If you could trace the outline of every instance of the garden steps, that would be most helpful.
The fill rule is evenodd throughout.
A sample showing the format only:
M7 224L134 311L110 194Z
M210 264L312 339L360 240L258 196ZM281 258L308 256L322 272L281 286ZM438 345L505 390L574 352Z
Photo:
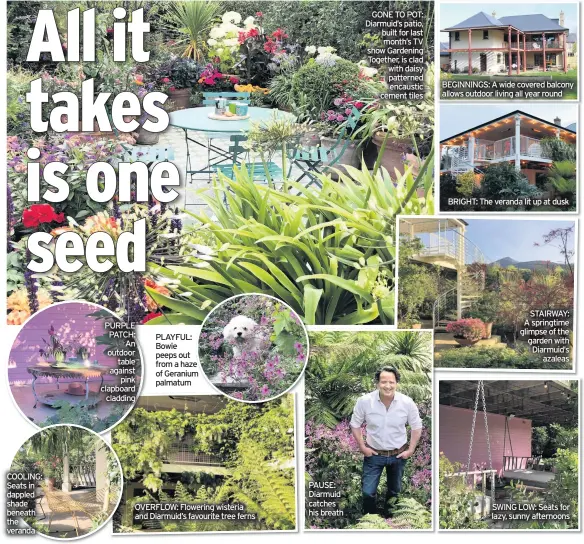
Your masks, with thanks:
M434 344L434 352L446 351L460 346L454 338L453 334L435 331ZM481 340L476 344L473 347L487 346L502 349L508 347L505 343L501 341L501 337L498 335L492 335L491 338Z

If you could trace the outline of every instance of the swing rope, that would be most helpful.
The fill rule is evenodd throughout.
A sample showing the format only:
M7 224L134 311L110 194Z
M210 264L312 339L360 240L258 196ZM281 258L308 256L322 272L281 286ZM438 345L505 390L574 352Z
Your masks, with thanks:
M493 474L493 470L491 449L485 396L484 389L484 382L479 379L477 386L474 408L470 439L466 474L465 475L465 485L470 471L473 446L476 423L477 411L478 413L479 397L482 401L482 404L487 445L489 468L491 472L491 500L493 505L495 497L495 479Z

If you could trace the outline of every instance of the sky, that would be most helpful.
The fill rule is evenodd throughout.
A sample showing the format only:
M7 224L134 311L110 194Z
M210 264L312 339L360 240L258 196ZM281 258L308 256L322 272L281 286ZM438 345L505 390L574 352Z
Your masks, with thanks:
M574 225L574 221L532 220L525 219L517 220L495 220L491 219L479 220L471 220L464 218L468 225L466 229L466 237L482 250L487 262L493 262L505 257L510 257L518 261L547 260L558 263L563 263L564 259L557 248L551 245L535 247L533 243L542 241L543 236L553 229L562 228L568 228ZM570 240L573 248L574 240L573 235Z
M578 106L574 104L550 104L532 105L512 102L505 105L493 105L485 103L478 106L461 104L451 105L442 102L440 106L440 141L483 123L509 113L518 109L551 122L557 117L560 117L562 126L566 126L578 120Z
M493 3L482 0L467 0L463 3L442 3L439 12L439 30L453 26L482 11L491 16L494 10L498 17L527 14L536 14L540 13L550 18L559 18L560 11L564 11L565 17L565 26L569 28L571 33L577 33L578 21L578 9L576 3L566 3L562 2L537 4L533 2ZM448 41L448 33L440 32L440 42Z

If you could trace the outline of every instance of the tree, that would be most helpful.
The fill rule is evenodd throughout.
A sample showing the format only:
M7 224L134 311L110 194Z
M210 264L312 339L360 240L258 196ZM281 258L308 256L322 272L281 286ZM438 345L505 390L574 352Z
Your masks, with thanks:
M558 228L550 230L547 234L543 236L543 243L535 242L534 247L541 247L545 245L549 245L558 248L561 255L563 255L566 268L572 276L574 272L572 262L575 252L573 242L574 228L576 227L572 226L567 228Z

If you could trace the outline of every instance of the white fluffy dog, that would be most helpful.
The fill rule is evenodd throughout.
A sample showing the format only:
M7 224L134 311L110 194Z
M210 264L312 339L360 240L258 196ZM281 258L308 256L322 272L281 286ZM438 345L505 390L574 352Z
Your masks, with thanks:
M232 345L235 358L240 356L245 352L258 351L261 349L263 338L261 334L257 323L252 319L246 316L238 315L233 318L225 327L223 331L223 337Z

